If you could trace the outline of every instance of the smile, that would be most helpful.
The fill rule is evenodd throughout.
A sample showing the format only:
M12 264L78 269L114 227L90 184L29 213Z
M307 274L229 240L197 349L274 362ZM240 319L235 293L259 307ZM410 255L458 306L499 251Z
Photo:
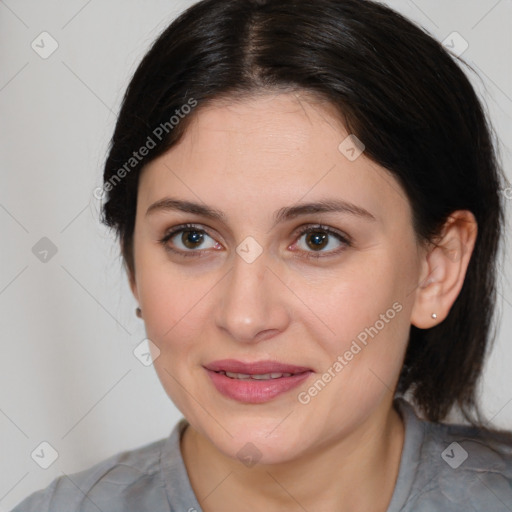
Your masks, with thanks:
M314 371L307 369L301 369L295 373L274 371L265 373L246 373L234 372L226 370L213 370L209 368L205 368L214 389L224 397L239 402L247 404L261 404L272 400L289 392L301 384L312 375L314 375Z
M262 380L276 379L284 377L289 377L293 375L292 373L277 373L255 374L246 374L221 371L217 373L223 374L232 379L249 380L249 379Z

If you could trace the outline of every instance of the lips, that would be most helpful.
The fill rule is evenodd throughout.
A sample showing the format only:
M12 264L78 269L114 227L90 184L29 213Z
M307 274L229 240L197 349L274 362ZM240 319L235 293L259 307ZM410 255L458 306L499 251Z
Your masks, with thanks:
M280 395L285 394L306 381L314 372L310 368L271 361L260 361L249 363L229 359L211 362L204 367L213 385L221 394L230 399L247 404L260 404L272 400Z

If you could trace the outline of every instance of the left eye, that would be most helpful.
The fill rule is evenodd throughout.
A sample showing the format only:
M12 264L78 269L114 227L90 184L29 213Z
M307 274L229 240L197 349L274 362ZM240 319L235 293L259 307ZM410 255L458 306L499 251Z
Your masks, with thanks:
M299 240L305 236L305 243L302 247L305 252L307 257L321 257L325 255L324 253L337 254L346 247L351 245L349 238L327 227L321 226L313 226L302 230L299 234ZM336 239L341 243L337 248L335 247L330 250L322 250L329 246L332 238Z

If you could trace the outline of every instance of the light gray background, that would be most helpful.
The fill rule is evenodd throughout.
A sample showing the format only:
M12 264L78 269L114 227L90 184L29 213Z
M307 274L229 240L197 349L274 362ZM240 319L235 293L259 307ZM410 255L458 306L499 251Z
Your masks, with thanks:
M153 40L190 1L79 0L51 1L0 0L0 217L1 239L0 282L1 381L0 390L0 512L9 510L27 494L50 483L57 476L81 470L121 450L133 448L168 435L181 414L167 398L152 367L141 364L132 351L145 337L143 323L133 315L136 305L123 272L113 235L99 223L99 203L92 191L101 184L102 168L122 96L133 71ZM509 184L511 177L512 119L512 0L396 1L386 3L421 24L441 41L456 30L470 45L462 56L479 71L482 80L471 77L486 102L498 135ZM512 325L511 258L507 255L501 268L498 341L486 368L482 388L483 410L494 425L512 428L511 341ZM35 463L30 454L45 440L58 451L58 459L45 471ZM48 59L42 59L30 46L44 30L50 33L60 46ZM48 237L59 251L44 264L31 250L41 238Z

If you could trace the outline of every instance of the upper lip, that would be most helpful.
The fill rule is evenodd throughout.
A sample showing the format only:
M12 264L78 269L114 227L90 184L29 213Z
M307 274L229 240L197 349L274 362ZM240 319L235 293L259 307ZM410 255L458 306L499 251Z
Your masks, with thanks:
M226 359L210 362L204 367L215 372L221 371L244 374L254 375L258 375L270 373L290 373L294 374L312 370L306 367L282 363L276 361L266 360L244 363L244 362L232 359Z

